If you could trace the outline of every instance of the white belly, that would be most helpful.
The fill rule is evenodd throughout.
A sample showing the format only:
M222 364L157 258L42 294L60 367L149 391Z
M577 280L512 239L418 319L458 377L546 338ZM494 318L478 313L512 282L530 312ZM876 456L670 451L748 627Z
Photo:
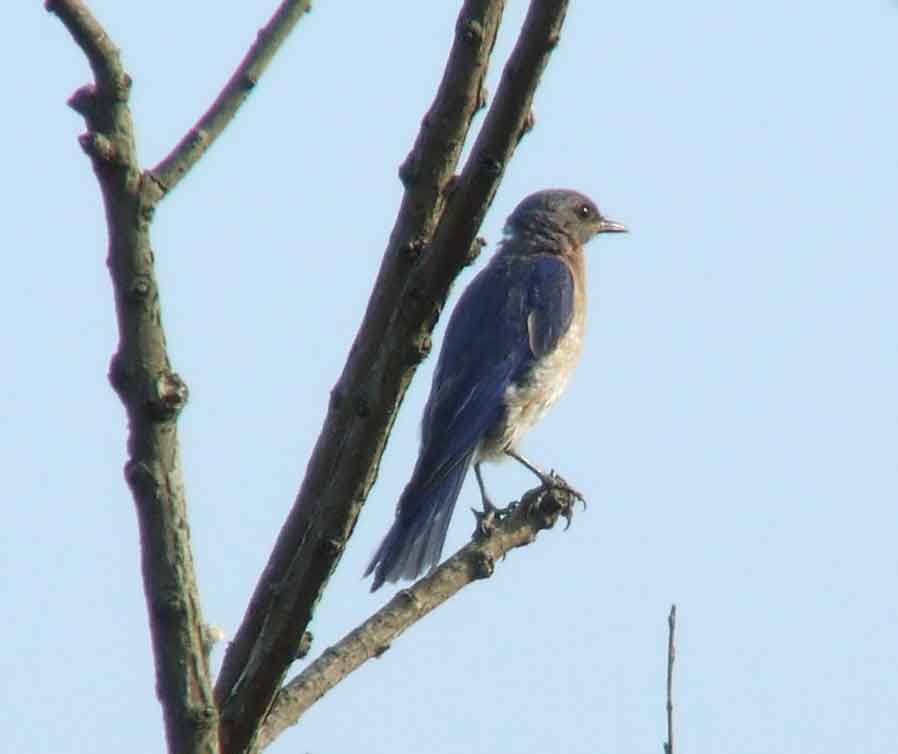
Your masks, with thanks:
M505 399L506 411L500 423L484 438L477 452L477 460L496 458L503 455L506 450L514 448L525 433L538 422L564 391L582 352L584 328L584 317L575 317L568 331L560 340L553 351L535 364L522 382L506 388Z

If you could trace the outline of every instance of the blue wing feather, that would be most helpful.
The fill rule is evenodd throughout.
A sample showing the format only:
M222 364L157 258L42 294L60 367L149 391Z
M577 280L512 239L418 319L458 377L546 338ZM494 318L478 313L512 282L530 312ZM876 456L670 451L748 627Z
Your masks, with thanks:
M478 444L502 416L507 387L525 377L535 360L550 352L571 323L573 308L573 278L565 261L554 254L518 254L506 247L475 277L458 302L449 321L422 422L421 448L413 475L398 504L396 519L365 573L377 570L372 590L385 581L412 577L438 562L454 505Z
M528 325L529 343L533 356L538 359L553 350L559 339L567 330L572 319L574 299L573 279L567 265L555 256L541 259L533 268L528 291Z
M416 475L437 476L474 448L500 417L504 408L504 396L509 385L523 378L535 360L550 352L571 323L573 308L573 280L567 264L558 256L546 254L520 257L502 254L474 279L456 306L448 326L422 423L422 450Z

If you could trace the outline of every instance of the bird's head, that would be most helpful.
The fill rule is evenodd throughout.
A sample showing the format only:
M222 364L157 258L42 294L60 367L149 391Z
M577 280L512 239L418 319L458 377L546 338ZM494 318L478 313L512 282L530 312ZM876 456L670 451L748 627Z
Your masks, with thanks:
M611 232L626 232L627 228L622 224L605 218L598 209L593 201L583 194L572 190L550 189L537 192L524 199L515 209L506 221L505 232L512 239L554 242L568 248L578 248L600 233Z

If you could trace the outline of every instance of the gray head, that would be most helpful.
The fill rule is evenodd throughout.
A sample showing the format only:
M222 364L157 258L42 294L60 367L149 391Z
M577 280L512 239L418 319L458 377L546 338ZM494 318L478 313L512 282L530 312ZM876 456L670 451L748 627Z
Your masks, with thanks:
M593 201L579 192L563 189L548 189L531 194L516 207L506 222L505 231L509 236L526 239L565 242L575 247L582 246L597 234L605 232L626 232L626 226L603 217Z

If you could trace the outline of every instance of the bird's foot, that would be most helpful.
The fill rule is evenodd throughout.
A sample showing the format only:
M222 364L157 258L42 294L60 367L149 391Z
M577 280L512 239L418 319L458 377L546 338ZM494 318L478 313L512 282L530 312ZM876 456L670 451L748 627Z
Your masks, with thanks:
M489 536L494 530L498 522L513 513L519 502L515 501L502 508L495 506L489 498L483 497L483 510L479 511L474 508L471 509L476 519L476 525L475 534L484 537Z
M565 531L569 528L573 519L574 505L577 501L582 502L584 510L588 507L583 494L574 488L562 477L553 470L547 475L541 475L541 479L543 487L546 492L557 491L561 492L571 498L566 504L561 504L559 513L566 520Z
M499 519L498 510L487 497L483 497L483 510L481 511L471 507L471 510L474 515L476 523L475 528L475 537L480 538L489 537L494 530Z

